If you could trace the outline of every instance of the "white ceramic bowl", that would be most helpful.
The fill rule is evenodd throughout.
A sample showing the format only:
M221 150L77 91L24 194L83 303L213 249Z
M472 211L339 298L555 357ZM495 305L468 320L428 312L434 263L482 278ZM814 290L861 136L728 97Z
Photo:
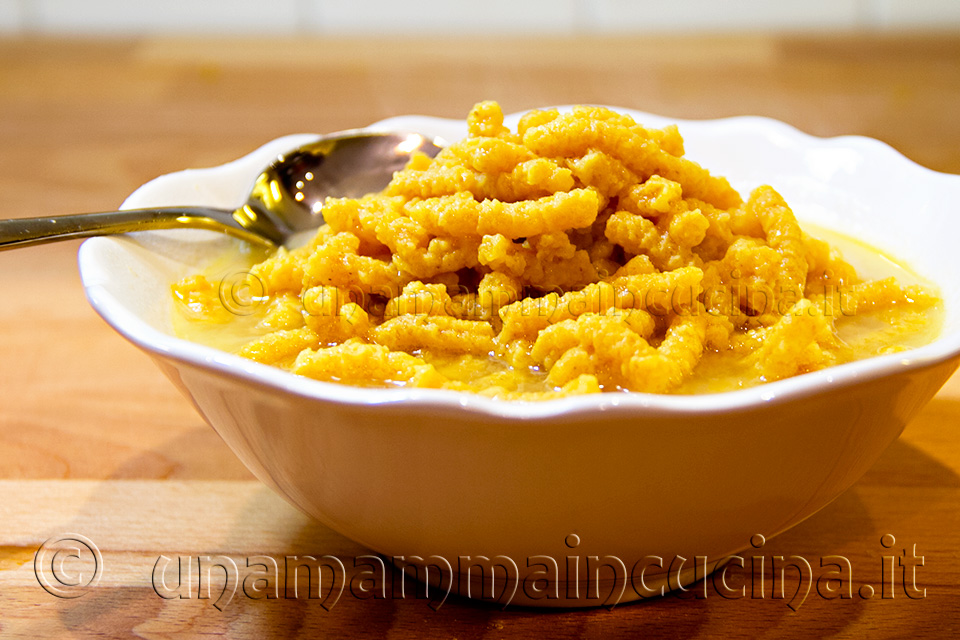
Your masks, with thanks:
M690 570L695 556L707 556L708 568L747 547L755 533L770 537L809 517L854 484L955 370L960 356L960 276L954 241L960 234L960 178L923 169L880 142L858 137L815 139L779 122L753 117L687 122L627 111L649 127L678 122L690 156L744 192L766 182L779 189L801 218L857 237L900 258L940 287L947 311L941 339L913 351L853 363L746 390L693 397L608 393L536 403L511 403L439 390L354 388L310 380L177 338L172 334L170 284L197 269L231 241L210 232L155 232L86 241L79 252L80 272L91 304L119 332L149 354L256 476L294 504L342 534L400 563L433 564L441 586L489 598L477 589L494 576L500 604L593 605L633 599L700 577ZM279 153L311 139L312 135L281 138L228 165L167 175L142 186L124 203L126 207L181 204L239 205L256 174ZM376 124L375 129L409 128L452 140L465 134L464 122L405 116ZM500 567L480 575L481 555ZM673 558L690 558L680 571Z

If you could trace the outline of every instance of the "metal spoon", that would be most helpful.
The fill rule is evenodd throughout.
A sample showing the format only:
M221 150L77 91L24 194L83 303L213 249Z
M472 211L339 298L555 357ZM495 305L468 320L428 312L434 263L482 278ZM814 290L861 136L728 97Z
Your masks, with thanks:
M402 169L414 152L419 151L433 157L442 149L436 142L416 133L348 131L329 135L280 156L257 177L246 203L235 210L200 207L172 207L139 209L49 217L0 220L0 250L69 239L158 229L197 228L216 230L250 242L270 247L280 245L294 233L319 227L323 222L321 211L325 197L357 197L383 189L396 171Z

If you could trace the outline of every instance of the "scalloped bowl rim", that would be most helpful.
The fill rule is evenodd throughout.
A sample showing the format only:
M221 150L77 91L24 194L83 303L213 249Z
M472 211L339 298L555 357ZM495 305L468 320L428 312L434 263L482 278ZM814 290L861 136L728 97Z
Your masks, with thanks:
M367 388L313 380L164 333L141 319L103 285L112 277L101 261L101 251L107 243L122 241L122 237L96 237L83 242L77 259L89 304L117 331L145 351L325 403L441 413L465 411L505 420L579 418L596 412L627 413L643 412L645 416L690 416L738 411L764 404L791 401L911 369L923 368L960 356L960 327L947 332L948 320L943 335L929 344L900 353L878 356L744 389L696 395L666 395L632 392L610 392L536 401L499 400L465 392L411 388ZM710 120L687 120L654 115L630 109L614 108L651 127L677 123L686 141L691 130L702 128L743 128L764 131L798 148L853 148L868 154L874 154L921 179L960 193L960 176L936 172L916 164L885 143L862 136L849 135L826 138L812 136L778 120L756 116L739 116ZM314 134L295 134L276 139L237 160L214 167L179 171L151 180L128 197L121 208L174 203L153 201L143 193L163 188L172 181L190 180L205 181L245 172L253 176L275 156L318 137ZM372 130L408 129L450 140L463 133L464 121L425 116L402 116L383 120L363 129ZM953 301L945 298L947 319L955 314ZM232 207L240 202L191 202ZM520 114L512 114L505 122L515 124ZM246 193L235 194L241 201Z

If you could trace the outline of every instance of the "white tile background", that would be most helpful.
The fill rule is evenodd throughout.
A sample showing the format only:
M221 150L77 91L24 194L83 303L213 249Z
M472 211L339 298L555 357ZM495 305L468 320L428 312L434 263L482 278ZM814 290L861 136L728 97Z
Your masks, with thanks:
M429 30L468 34L490 29L509 34L545 34L619 32L757 30L818 30L864 29L871 30L921 29L960 30L960 0L465 0L150 0L0 0L0 34L35 33L100 35L105 34L239 33L308 34L408 33Z

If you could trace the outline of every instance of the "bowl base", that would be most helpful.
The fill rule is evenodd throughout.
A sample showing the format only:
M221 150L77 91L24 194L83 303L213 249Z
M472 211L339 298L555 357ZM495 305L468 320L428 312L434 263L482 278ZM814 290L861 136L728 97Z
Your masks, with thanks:
M504 609L509 607L550 608L613 608L618 605L674 594L678 597L701 598L706 596L707 578L730 561L730 556L712 562L704 557L698 557L695 563L654 573L641 572L628 575L611 564L598 565L592 577L580 570L581 578L574 580L560 579L562 572L550 571L548 564L532 565L525 576L520 576L515 563L504 557L466 556L459 558L457 570L446 560L435 556L428 558L396 556L389 559L395 567L394 590L401 597L415 597L428 600L432 608L439 609L451 594ZM555 570L558 565L551 563Z

